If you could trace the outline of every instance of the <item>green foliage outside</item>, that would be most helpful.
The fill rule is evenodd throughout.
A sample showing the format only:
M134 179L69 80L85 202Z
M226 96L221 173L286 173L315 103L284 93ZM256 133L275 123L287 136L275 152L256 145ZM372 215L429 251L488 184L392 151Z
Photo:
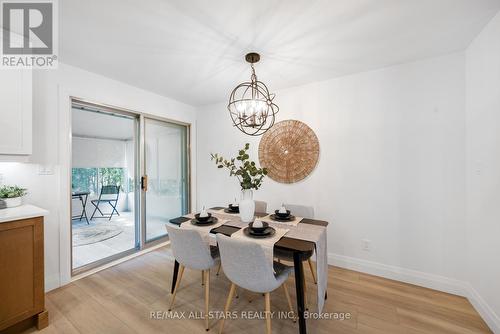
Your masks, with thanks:
M124 168L72 168L72 191L88 191L92 194L99 194L101 187L107 185L112 185L121 186L122 191L132 191L129 189L124 189L125 177L125 172ZM133 187L132 182L128 182L129 188Z

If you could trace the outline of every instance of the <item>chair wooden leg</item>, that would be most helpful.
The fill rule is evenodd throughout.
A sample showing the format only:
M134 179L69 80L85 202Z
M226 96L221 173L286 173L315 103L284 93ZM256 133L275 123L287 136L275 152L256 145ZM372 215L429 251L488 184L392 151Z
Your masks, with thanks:
M292 318L293 322L296 322L296 318L292 303L288 290L286 283L287 282L283 283L283 287L288 304L289 307L292 314Z
M207 270L205 274L205 323L206 331L210 330L209 329L209 296L210 276L210 270Z
M236 286L233 282L232 284L229 293L228 298L227 298L224 310L224 314L221 320L220 328L219 330L219 334L221 334L223 330L225 319L226 314L229 312L229 309L232 301Z
M311 272L312 276L315 284L317 284L317 280L315 272L311 258L310 259L309 257L308 262Z
M266 323L266 332L267 334L271 334L271 309L270 298L270 294L269 292L265 294L265 305Z
M173 306L178 289L180 285L181 280L183 275L184 269L185 267L182 265L180 265L179 270L178 278L176 282L175 288L173 293L170 305L168 311L172 311L171 310Z
M304 301L305 309L308 310L308 304L307 291L307 287L305 277L305 275L303 275L303 285L304 297ZM302 261L302 265L303 267L303 263Z
M216 276L220 276L219 275L221 268L221 263L219 263L218 270L217 268Z
M251 303L253 300L253 293L249 291L247 291L247 298L249 303Z
M205 281L205 271L202 270L201 273L202 277L201 281L201 285L203 286Z

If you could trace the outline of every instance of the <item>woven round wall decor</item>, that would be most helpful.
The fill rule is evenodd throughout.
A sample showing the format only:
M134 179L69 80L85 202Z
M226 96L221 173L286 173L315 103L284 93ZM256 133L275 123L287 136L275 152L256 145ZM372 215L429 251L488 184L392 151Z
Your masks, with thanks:
M268 176L272 179L281 183L292 183L297 182L305 178L314 170L319 158L319 142L317 137L313 130L304 123L296 120L286 120L277 123L263 135L259 145L259 157L260 165L268 170Z

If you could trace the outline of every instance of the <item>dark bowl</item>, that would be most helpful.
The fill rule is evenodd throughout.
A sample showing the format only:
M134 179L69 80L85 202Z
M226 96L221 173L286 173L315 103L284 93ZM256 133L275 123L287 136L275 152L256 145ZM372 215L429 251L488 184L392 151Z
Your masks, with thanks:
M231 204L228 205L230 211L239 212L239 204L238 206L234 206Z
M209 212L207 217L200 217L200 215L198 212L196 215L195 213L195 218L200 222L204 222L208 221L211 217L212 216Z
M261 227L253 227L253 222L248 224L251 230L257 233L261 233L265 231L265 229L270 225L266 222L262 222L263 226Z
M280 213L279 210L275 210L275 215L279 218L285 218L289 217L291 212L289 211L291 210L286 210L286 213Z

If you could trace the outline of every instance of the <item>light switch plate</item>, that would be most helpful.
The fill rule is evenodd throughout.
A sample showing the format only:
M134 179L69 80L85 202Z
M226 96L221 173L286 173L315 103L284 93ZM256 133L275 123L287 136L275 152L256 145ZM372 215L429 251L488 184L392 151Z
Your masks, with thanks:
M38 168L38 175L53 175L54 173L53 166L51 165L39 165Z

